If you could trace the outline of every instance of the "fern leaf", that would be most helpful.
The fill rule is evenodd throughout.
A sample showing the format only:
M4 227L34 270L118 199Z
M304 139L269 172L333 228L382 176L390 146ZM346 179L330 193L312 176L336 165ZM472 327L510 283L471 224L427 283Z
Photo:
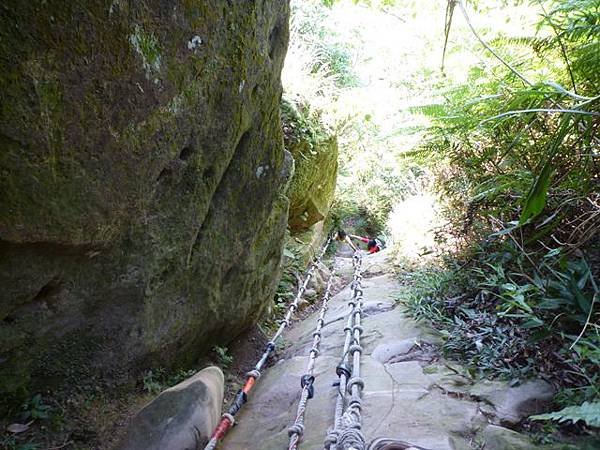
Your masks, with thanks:
M555 420L559 422L571 421L574 423L580 420L584 421L589 426L596 427L600 427L600 402L585 402L581 405L577 406L569 406L559 411L543 414L531 416L530 419L539 420Z

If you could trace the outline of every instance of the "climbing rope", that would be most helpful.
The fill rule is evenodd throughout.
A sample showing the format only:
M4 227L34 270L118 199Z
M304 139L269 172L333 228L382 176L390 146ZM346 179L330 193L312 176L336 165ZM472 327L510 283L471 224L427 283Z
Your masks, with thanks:
M321 331L324 325L324 320L330 297L331 288L335 270L332 270L322 300L322 305L313 336L313 344L309 352L309 356L306 373L301 378L301 386L302 388L296 416L295 420L288 430L289 438L289 443L288 450L297 450L299 443L304 431L304 417L308 400L314 396L314 368L316 360L319 354L319 348L321 340Z
M346 335L340 364L336 368L336 373L339 378L339 386L335 409L334 424L327 434L324 444L325 450L365 450L366 446L365 438L361 430L362 424L362 391L364 387L364 382L360 376L360 358L362 351L360 340L363 330L361 323L363 296L361 262L362 264L362 254L359 250L354 252L353 259L354 274L351 289L352 294L348 304L351 309L344 330ZM351 361L351 369L347 362Z
M242 388L238 391L234 399L227 412L223 414L221 419L204 450L214 450L219 441L223 438L235 422L234 417L248 400L248 395L258 379L261 375L261 371L268 359L270 355L275 349L275 344L282 334L285 328L290 325L291 318L294 312L298 309L300 300L302 297L315 270L320 263L331 241L331 236L326 242L318 256L307 271L304 282L300 284L294 300L290 304L284 319L280 320L280 325L278 329L267 344L263 354L253 369L246 374L246 381Z

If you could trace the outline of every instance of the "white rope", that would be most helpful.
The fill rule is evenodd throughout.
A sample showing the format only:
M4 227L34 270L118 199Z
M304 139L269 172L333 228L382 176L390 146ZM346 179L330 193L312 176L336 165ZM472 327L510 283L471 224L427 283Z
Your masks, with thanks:
M260 377L262 368L266 363L270 355L274 350L277 341L282 334L285 328L290 325L292 316L299 306L299 302L308 286L309 281L325 253L331 242L330 236L316 259L311 265L307 272L304 282L299 286L298 291L294 299L291 303L283 320L281 320L279 328L268 343L261 357L253 369L246 374L246 382L236 395L227 412L222 417L220 422L214 430L210 440L203 450L214 450L219 442L233 425L235 416L247 401L248 395L254 384Z
M328 303L330 299L332 283L334 278L335 270L332 270L322 300L322 305L313 336L313 344L309 352L307 368L306 372L301 379L302 389L294 423L288 430L289 438L290 436L288 450L297 450L299 443L304 431L304 419L307 403L314 393L314 368L316 360L319 354L319 348L321 340L321 336L325 315L328 308Z
M362 391L364 387L364 382L360 376L360 359L362 351L360 340L363 330L361 323L363 297L361 264L363 259L361 251L356 251L353 256L354 274L351 289L352 294L348 304L351 308L344 331L346 335L341 362L336 369L339 380L339 386L335 409L334 424L327 434L324 444L325 450L365 450L366 446L364 435L361 430L362 424ZM347 365L351 361L351 370Z

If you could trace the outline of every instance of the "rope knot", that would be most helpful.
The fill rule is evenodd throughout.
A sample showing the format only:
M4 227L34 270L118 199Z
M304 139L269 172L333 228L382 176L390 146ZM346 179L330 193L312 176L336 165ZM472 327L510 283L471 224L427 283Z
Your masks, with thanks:
M362 334L364 330L362 326L360 325L354 325L353 330L352 328L353 333L354 331L358 331L361 335Z
M349 347L349 351L352 355L353 354L356 352L362 354L363 349L361 348L363 347L357 344L354 344Z
M246 379L251 377L255 379L259 379L261 375L261 372L255 369L253 369L245 374Z
M365 384L363 379L359 377L352 377L348 382L347 386L349 391L351 390L352 386L357 385L361 390L364 389Z
M223 413L222 416L223 419L227 419L230 423L230 426L232 426L235 424L235 420L233 415L229 413L225 412L227 413Z
M303 424L295 423L288 428L288 436L291 437L294 435L302 436L305 428Z
M338 377L341 377L343 373L348 379L350 377L351 373L348 366L343 362L336 367L336 375L338 375Z
M359 429L353 428L348 428L343 430L339 435L336 450L346 450L351 449L360 450L364 450L366 444L365 439L363 433Z
M338 431L334 429L330 429L328 432L324 441L324 445L325 449L330 450L331 446L336 444L338 440L339 431L338 433Z
M304 374L301 378L301 386L303 389L306 388L308 392L308 399L309 399L313 398L314 394L314 382L315 378L313 375L309 374Z

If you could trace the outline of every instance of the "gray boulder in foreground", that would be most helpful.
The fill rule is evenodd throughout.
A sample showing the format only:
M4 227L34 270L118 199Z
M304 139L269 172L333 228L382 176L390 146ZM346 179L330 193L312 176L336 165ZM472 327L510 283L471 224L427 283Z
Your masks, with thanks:
M164 391L137 414L132 421L124 439L117 449L122 450L193 450L204 447L220 417L224 388L224 377L222 371L217 367L212 366L206 368L179 384Z

